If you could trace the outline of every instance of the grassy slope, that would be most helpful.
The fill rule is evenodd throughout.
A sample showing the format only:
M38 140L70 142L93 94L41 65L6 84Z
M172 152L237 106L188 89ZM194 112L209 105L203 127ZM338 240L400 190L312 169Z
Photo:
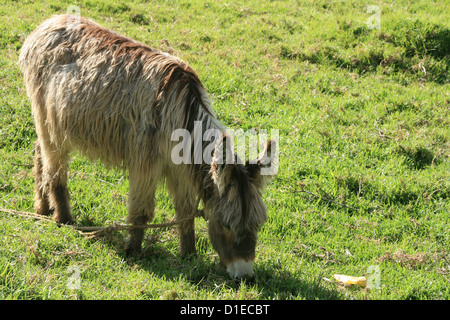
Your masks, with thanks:
M119 233L101 240L86 240L72 230L0 213L0 298L33 299L148 299L199 298L232 299L449 299L449 196L450 192L449 139L449 6L443 2L415 1L377 2L381 9L381 29L367 29L367 3L356 1L319 1L259 2L140 1L116 3L112 1L8 1L0 6L0 207L32 211L33 183L31 172L35 134L28 101L17 65L18 51L26 36L44 19L53 14L65 12L70 5L79 5L82 15L159 49L178 55L197 71L211 96L219 118L230 128L280 129L280 168L278 176L265 193L270 219L261 231L256 264L257 282L238 286L217 269L217 257L208 241L204 221L197 220L199 258L184 262L177 255L177 236L175 231L149 231L143 258L126 259L121 251L127 234ZM79 225L107 225L125 220L128 181L121 172L106 171L100 163L91 164L83 157L74 154L70 174L71 204ZM345 289L323 280L336 273L371 276L367 268L372 265L380 266L382 290ZM166 191L162 187L157 200L157 221L171 220L174 210ZM81 290L69 290L67 267L75 265L81 270Z

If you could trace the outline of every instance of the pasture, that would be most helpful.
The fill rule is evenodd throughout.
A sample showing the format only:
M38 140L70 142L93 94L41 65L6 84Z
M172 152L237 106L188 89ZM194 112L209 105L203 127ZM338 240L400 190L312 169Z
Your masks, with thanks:
M2 0L0 9L0 208L32 212L34 183L32 168L36 134L18 63L19 51L27 35L46 18L75 9L83 16L124 35L181 58L196 71L213 101L213 107L220 121L231 129L279 130L279 172L263 195L270 217L259 233L254 269L256 281L237 283L218 267L218 257L208 240L207 221L196 218L197 257L187 260L178 257L178 237L175 228L147 229L142 256L127 257L123 250L128 233L120 230L99 238L87 239L73 229L45 221L11 214L0 210L0 299L352 299L421 300L450 299L450 98L449 94L450 6L446 1L266 1L152 1L72 0L22 1ZM128 187L127 172L108 170L99 162L92 163L82 155L74 153L71 158L68 184L72 210L77 226L106 226L125 222ZM154 224L172 221L175 211L165 186L158 188ZM334 274L365 276L377 284L369 289L356 286L344 286L332 281Z

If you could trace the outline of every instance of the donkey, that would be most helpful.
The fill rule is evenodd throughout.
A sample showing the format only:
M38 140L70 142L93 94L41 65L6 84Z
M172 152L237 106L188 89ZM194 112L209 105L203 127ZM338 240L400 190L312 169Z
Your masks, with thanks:
M232 151L232 142L225 129L215 116L210 100L196 73L180 59L113 32L83 17L67 15L59 15L46 20L27 37L20 52L19 63L23 73L27 94L30 100L37 135L34 164L35 186L35 211L43 216L52 214L55 221L62 224L73 224L67 184L67 176L69 152L76 149L92 160L100 159L106 166L127 169L129 176L128 223L137 226L153 220L155 205L155 193L158 181L164 178L174 203L176 220L183 219L178 228L181 257L196 253L194 219L185 219L192 216L201 200L209 218L208 233L212 245L231 278L252 278L257 233L267 218L267 210L260 193L274 175L262 175L260 170L271 166L276 141L269 141L258 159L242 163ZM216 129L223 134L216 139L210 162L174 164L170 156L175 143L171 138L172 132L180 127L192 133L195 121L200 121L203 130ZM130 233L126 253L140 252L145 229L135 227ZM191 159L195 156L193 148Z

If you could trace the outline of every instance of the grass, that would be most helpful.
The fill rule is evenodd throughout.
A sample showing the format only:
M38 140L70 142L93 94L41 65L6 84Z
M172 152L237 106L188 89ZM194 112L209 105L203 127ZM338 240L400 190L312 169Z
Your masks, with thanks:
M178 239L175 229L147 231L143 257L126 258L122 250L127 234L119 232L102 239L85 239L73 230L44 222L0 213L0 299L402 299L450 299L449 204L450 187L449 28L449 3L424 1L367 2L349 1L248 1L244 2L156 1L49 1L3 1L0 10L0 207L32 212L33 180L31 169L35 132L30 109L17 63L19 50L26 36L43 20L54 14L64 13L70 5L79 6L82 15L158 49L177 55L190 64L198 73L214 102L214 107L221 121L230 128L280 130L280 167L278 175L263 195L269 211L269 219L260 232L255 266L256 282L240 285L229 280L217 266L218 259L208 240L205 221L199 220L196 225L198 257L189 262L178 257ZM73 153L69 176L72 209L79 226L105 226L125 220L128 184L127 176L119 171L108 171L99 163L90 163L81 155ZM371 266L379 267L381 289L368 290L343 286L323 280L337 273L371 277ZM163 185L158 192L156 222L171 220L175 210ZM380 29L369 29L366 23L370 16L365 9L374 3L381 9ZM80 289L69 289L72 265L80 272Z

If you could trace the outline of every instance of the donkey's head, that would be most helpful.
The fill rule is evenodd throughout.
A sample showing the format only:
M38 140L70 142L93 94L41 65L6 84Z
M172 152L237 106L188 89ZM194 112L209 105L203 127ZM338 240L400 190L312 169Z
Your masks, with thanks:
M257 160L242 164L237 156L233 154L229 137L224 136L217 144L214 151L214 155L211 165L211 173L216 189L212 200L211 213L209 220L209 235L212 245L219 255L221 262L226 268L231 278L253 278L253 264L257 239L257 233L262 225L267 219L267 209L262 199L261 192L273 176L261 174L262 168L268 169L272 164L276 146L275 141L268 141L265 149Z

